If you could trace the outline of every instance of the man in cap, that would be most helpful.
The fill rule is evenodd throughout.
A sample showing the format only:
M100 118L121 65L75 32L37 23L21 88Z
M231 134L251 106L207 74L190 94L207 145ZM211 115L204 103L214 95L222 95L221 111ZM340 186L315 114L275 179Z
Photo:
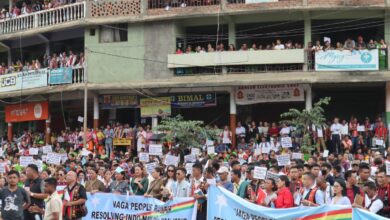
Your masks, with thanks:
M234 191L234 186L229 180L228 182L228 177L229 171L227 167L223 166L219 168L218 173L220 178L220 182L219 180L218 185L223 187L228 190L232 192Z

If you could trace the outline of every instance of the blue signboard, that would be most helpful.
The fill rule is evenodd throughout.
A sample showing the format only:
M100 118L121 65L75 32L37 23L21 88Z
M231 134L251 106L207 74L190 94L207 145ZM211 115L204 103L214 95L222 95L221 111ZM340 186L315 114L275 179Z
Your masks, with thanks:
M50 70L49 77L49 84L55 85L56 84L67 84L72 83L72 68L70 67L64 68L63 67L59 68Z

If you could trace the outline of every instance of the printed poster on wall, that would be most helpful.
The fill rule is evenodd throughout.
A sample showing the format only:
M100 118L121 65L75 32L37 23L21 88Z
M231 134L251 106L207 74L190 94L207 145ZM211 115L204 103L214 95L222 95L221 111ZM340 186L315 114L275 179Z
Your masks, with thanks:
M142 98L140 99L141 117L150 117L163 116L167 116L171 115L171 97L158 97L156 98Z
M285 84L281 85L256 85L240 86L236 89L235 93L236 105L244 105L260 103L275 102L287 102L304 101L304 90L302 85L294 84Z
M111 109L130 108L139 108L139 104L138 97L135 95L103 95L100 99L100 107L103 109Z
M374 49L372 50L343 50L341 51L337 50L319 51L315 53L315 71L358 71L375 70L379 70L379 58L378 49Z
M197 108L208 107L212 107L217 105L216 98L216 94L214 93L195 93L193 94L183 94L171 96L171 103L172 107L177 108Z
M37 70L33 70L14 73L0 76L0 92L6 92L19 90L24 89L28 89L41 87L45 87L48 85L47 76L47 69L41 69Z

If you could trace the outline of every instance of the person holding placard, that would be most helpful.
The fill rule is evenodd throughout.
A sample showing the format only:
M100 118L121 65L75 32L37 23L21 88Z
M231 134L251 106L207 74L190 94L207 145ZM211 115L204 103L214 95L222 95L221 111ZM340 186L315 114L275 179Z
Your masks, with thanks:
M378 124L378 125L375 130L375 139L376 139L375 143L376 147L378 147L380 152L383 154L385 149L385 145L387 140L388 131L386 127L384 125L383 121L379 121Z

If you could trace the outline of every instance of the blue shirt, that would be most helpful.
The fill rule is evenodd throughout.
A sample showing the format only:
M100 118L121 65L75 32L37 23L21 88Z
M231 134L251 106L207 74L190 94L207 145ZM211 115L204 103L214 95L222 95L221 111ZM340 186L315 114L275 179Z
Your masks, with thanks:
M235 191L234 190L234 186L232 182L226 181L228 182L223 183L222 186L227 190L231 192Z

